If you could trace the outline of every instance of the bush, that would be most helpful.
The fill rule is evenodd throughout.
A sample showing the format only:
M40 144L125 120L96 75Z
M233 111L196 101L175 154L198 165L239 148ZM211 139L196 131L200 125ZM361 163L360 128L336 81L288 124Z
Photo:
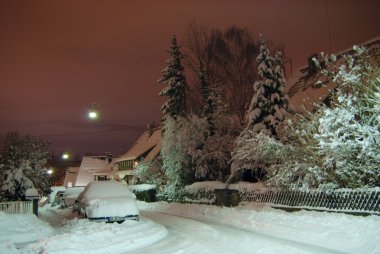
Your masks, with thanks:
M323 74L328 75L337 86L331 108L324 105L319 106L314 114L299 117L292 121L289 121L286 130L287 137L282 141L288 143L287 147L291 147L296 156L290 156L283 165L273 164L268 168L269 175L268 183L281 187L300 188L355 188L380 186L380 93L379 68L372 65L362 49L356 48L356 55L346 57L343 63L338 64L325 56L327 68L322 71Z

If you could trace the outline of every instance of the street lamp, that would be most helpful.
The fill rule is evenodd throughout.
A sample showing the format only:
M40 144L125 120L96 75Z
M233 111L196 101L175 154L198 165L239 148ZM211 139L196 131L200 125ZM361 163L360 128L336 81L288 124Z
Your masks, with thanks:
M97 119L98 117L98 105L95 103L93 103L90 107L90 109L88 113L88 117L91 119Z
M93 111L90 111L88 115L90 117L88 118L95 119L97 118L97 112Z
M66 160L69 159L70 155L69 157L69 154L66 152L62 154L62 159Z

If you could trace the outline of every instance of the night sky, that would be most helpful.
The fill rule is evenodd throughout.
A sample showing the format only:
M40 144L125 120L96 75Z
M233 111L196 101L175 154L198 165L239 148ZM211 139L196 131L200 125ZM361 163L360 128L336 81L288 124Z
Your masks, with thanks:
M0 3L0 139L9 131L17 131L22 134L30 134L51 140L54 151L58 153L68 150L77 155L86 153L101 154L108 152L115 154L124 154L151 121L160 122L161 117L160 108L165 99L157 97L163 86L156 83L168 57L165 50L169 47L172 34L176 34L180 45L186 29L193 19L210 27L224 29L231 25L246 27L256 36L261 32L266 39L285 46L287 55L292 59L293 71L305 64L309 55L315 52L335 52L380 35L380 0L296 0L228 1L224 0L172 1L153 0L149 1L49 1L2 1ZM87 112L92 102L99 105L100 117L96 122L87 119ZM328 24L330 24L331 42L329 38Z

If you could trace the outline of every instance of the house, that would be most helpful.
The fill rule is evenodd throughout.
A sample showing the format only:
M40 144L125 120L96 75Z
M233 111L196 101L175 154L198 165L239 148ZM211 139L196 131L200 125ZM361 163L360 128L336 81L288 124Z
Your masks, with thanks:
M86 186L89 182L96 181L105 181L109 180L110 176L112 173L112 158L109 154L104 156L83 156L81 164L79 168L77 178L75 182L75 186Z
M135 143L129 150L126 154L118 158L113 161L113 168L115 171L115 175L117 175L120 179L124 179L128 184L131 184L138 180L134 178L134 170L138 163L143 162L148 162L153 160L160 153L161 147L161 127L153 128L143 133L140 137Z
M80 167L69 167L66 171L65 177L64 180L64 186L67 187L72 187L76 182L78 174Z
M322 102L329 105L331 97L330 94L336 88L336 84L329 82L329 79L320 73L317 69L312 59L314 56L317 60L319 55L315 54L308 59L308 65L299 69L299 73L292 80L288 80L288 83L291 84L288 90L290 108L297 112L301 112L305 110L311 112L315 110L316 105ZM359 44L358 45L367 47L374 62L380 65L380 36ZM342 61L344 55L353 53L352 47L335 54L337 57L337 62Z

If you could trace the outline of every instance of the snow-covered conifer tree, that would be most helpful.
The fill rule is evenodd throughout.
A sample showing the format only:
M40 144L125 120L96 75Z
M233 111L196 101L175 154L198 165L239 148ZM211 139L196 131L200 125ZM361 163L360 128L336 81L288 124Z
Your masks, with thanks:
M264 38L260 35L259 39L260 45L260 52L257 58L259 80L254 83L254 93L248 111L248 126L252 126L252 130L257 133L264 129L268 130L271 134L276 135L277 133L276 128L279 123L283 121L287 110L287 98L284 93L285 82L281 58L281 53L276 54L275 60L271 57Z
M274 71L276 78L278 93L275 94L273 99L276 103L275 108L275 115L278 120L282 122L284 119L288 111L288 104L289 96L285 93L286 81L284 71L284 67L282 57L282 53L281 51L277 51L275 55L274 62Z
M215 126L214 119L215 103L213 99L213 95L208 82L206 78L205 71L202 65L201 64L199 73L200 89L204 103L204 105L202 115L207 118L209 132L212 137L215 133Z
M181 58L183 57L180 51L180 46L177 45L177 40L175 35L173 35L171 47L168 51L170 57L167 61L168 65L162 72L164 76L158 80L158 83L164 83L168 86L162 90L159 94L161 96L167 96L168 99L161 109L164 115L169 115L175 118L178 116L185 115L186 111L186 97L185 93L186 85L186 80L184 74L184 69L181 63Z
M232 153L231 175L227 182L233 182L239 180L242 174L242 170L250 170L252 173L261 175L261 172L265 171L270 164L262 163L263 160L260 154L262 152L259 147L251 148L260 145L252 143L257 141L257 136L261 131L265 135L270 135L277 138L279 124L284 121L288 106L288 98L284 91L286 84L284 76L282 61L282 57L280 52L276 53L275 58L271 57L264 39L261 34L259 38L260 48L260 52L257 58L259 79L254 84L254 93L247 114L247 126L240 134L235 143L235 148ZM271 139L263 139L261 146L266 147L274 147L268 143ZM260 176L255 178L262 178Z

